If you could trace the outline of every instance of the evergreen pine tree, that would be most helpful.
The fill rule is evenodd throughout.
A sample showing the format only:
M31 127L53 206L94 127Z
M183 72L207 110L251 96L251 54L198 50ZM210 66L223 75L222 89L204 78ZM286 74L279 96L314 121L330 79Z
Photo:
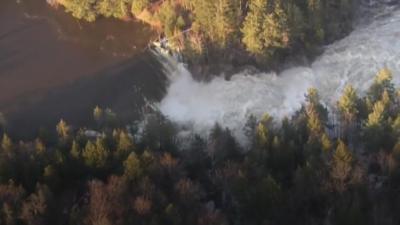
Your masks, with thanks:
M351 153L348 148L343 141L339 140L337 148L333 156L331 175L334 180L336 188L340 191L344 191L351 174L353 161L353 157Z
M62 118L58 124L57 123L56 129L59 136L62 140L66 140L68 138L70 131L70 127Z
M264 55L263 30L263 26L267 12L268 4L268 0L249 0L249 11L246 16L241 31L243 35L242 41L245 45L247 50L251 53L255 55Z
M117 144L117 153L118 157L126 157L126 156L128 152L133 150L133 142L130 136L126 132L122 131L120 132L119 132Z
M142 173L143 172L140 163L140 161L137 156L134 152L132 152L123 163L124 167L124 176L128 178L130 180L138 178Z
M38 138L35 141L35 148L36 152L38 155L42 155L46 153L46 147L42 140Z
M276 49L280 49L287 48L290 40L290 37L288 23L288 17L286 13L283 8L280 0L275 1L275 7L273 11L266 16L263 25L263 38L264 46L269 56L273 55Z
M67 12L71 12L73 16L79 19L83 19L87 21L91 22L95 21L98 15L98 14L95 8L96 6L96 0L65 0L61 1L65 8Z
M358 108L358 104L359 100L356 92L354 88L350 85L349 85L345 87L343 95L341 97L338 102L338 108L341 115L343 119L346 123L350 123L356 120L358 112L359 112Z
M82 156L84 160L86 165L92 168L99 169L104 168L106 165L108 158L109 154L109 150L105 147L104 140L100 138L97 138L96 143L94 144L90 141L88 141L82 153Z
M8 154L12 153L13 151L14 146L11 139L10 138L7 134L3 134L1 145L3 151Z
M93 111L93 117L95 121L99 124L101 124L102 120L103 122L104 117L104 113L103 109L102 109L98 106L96 106Z
M236 25L235 10L233 7L234 6L232 0L216 0L215 3L215 9L216 7L215 14L216 12L215 19L215 25L217 44L220 48L225 48L231 39L236 27L234 26Z
M394 85L392 82L393 77L392 73L389 69L385 68L380 71L377 74L375 78L374 82L368 91L368 97L373 104L381 99L384 92L385 90L389 93L387 93L390 97L391 98L395 96L395 90Z

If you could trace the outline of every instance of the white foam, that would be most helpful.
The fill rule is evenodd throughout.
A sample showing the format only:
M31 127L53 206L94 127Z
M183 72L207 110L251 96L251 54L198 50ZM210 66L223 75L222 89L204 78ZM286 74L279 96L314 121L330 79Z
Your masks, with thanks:
M161 112L173 121L183 125L188 125L198 133L204 133L216 123L231 129L238 138L242 137L242 130L247 117L252 114L258 117L267 112L276 118L281 118L291 114L299 108L304 98L304 94L309 87L317 87L324 103L330 105L335 102L346 84L350 83L360 92L365 91L370 85L377 71L384 67L389 67L393 72L396 85L400 84L400 11L396 11L389 16L378 20L367 26L357 29L344 39L326 47L325 53L314 62L311 67L298 67L284 71L278 75L271 73L248 74L245 70L235 75L228 81L221 77L217 77L207 83L198 82L193 79L190 73L182 64L178 64L170 73L171 82L166 95L159 105Z

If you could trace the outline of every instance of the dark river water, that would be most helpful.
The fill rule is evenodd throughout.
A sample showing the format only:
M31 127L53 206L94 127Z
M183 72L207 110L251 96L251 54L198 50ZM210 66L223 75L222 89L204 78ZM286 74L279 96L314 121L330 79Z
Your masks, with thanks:
M84 23L73 18L61 9L55 10L50 8L44 0L0 0L0 111L7 117L7 132L22 138L31 138L41 127L53 129L56 123L62 118L77 126L84 126L91 123L92 111L95 106L109 107L116 112L121 120L132 120L138 117L140 111L146 100L158 100L163 94L164 80L160 65L153 55L146 50L147 43L153 36L150 28L138 22L123 22L111 19L105 19L92 23Z

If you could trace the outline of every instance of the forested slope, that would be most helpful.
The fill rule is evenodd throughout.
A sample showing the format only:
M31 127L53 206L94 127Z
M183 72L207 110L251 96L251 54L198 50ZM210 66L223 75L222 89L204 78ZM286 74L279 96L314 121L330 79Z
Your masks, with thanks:
M97 125L89 130L72 126L62 120L53 131L42 130L36 140L29 142L14 140L6 134L6 126L0 131L3 135L0 150L0 224L85 224L92 225L115 224L227 225L300 224L364 224L391 225L399 224L400 152L400 92L392 83L393 74L386 68L377 74L374 82L364 97L360 96L353 87L347 86L337 104L329 113L321 103L316 89L309 90L301 109L290 118L285 119L279 123L267 114L261 119L249 118L245 132L251 143L246 147L241 147L224 124L215 125L209 137L194 136L183 142L178 138L179 128L172 123L156 113L146 120L143 130L119 124L116 115L110 111L95 107L93 117Z
M162 35L170 38L170 47L182 51L187 61L192 65L199 62L203 64L223 63L244 64L254 64L264 68L281 62L294 53L303 53L311 56L317 47L342 37L351 30L353 15L358 4L356 0L217 0L167 0L163 1L147 0L54 0L65 7L67 12L71 12L74 17L92 22L101 17L112 17L123 19L137 18L149 24ZM192 31L186 35L180 35L182 31L188 28Z

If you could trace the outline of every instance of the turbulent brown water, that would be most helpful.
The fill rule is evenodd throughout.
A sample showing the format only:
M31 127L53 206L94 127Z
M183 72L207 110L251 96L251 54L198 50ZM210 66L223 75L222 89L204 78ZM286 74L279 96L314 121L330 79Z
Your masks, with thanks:
M162 95L163 79L156 60L145 49L152 34L149 28L138 22L125 22L109 19L100 20L95 23L86 23L77 21L61 9L55 10L49 7L44 0L0 0L0 112L6 114L9 132L16 134L21 137L30 137L42 126L52 128L59 119L63 118L77 125L86 125L90 119L92 109L97 105L105 107L110 107L119 114L122 119L130 119L136 117L135 113L144 104L145 99L158 98Z

